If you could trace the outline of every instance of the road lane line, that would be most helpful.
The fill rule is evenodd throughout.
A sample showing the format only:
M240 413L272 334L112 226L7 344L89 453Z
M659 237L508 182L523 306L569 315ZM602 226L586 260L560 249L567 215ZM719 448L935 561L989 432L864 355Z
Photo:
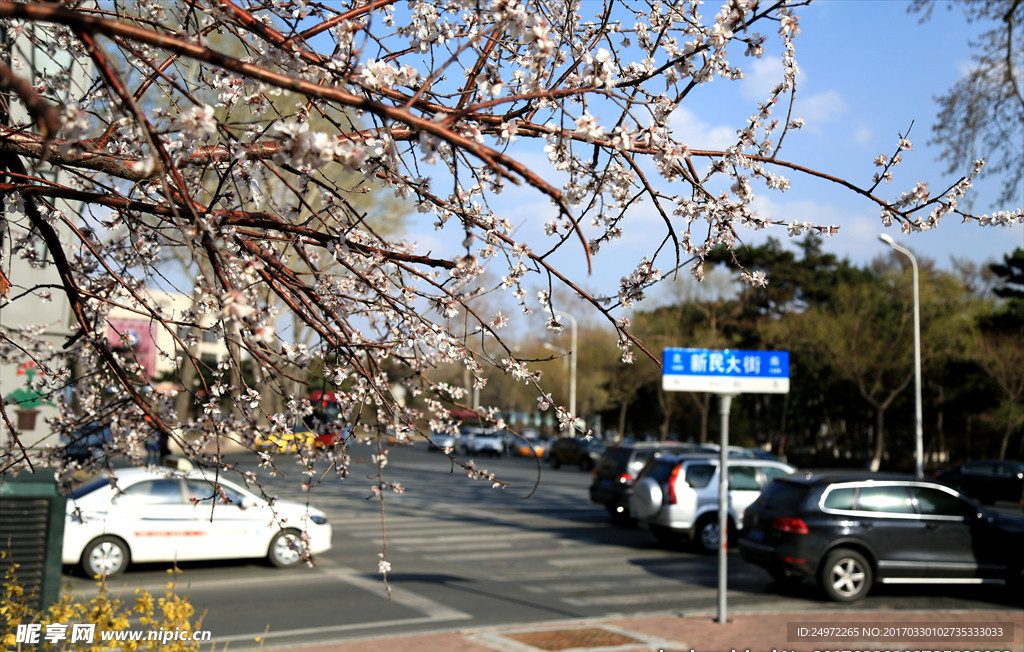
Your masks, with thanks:
M419 617L369 622L264 632L264 631L220 637L215 637L214 643L223 643L235 641L252 641L345 632L366 629L418 624L424 624L462 620L471 620L473 616L406 589L390 586L390 602L421 612L425 616ZM323 564L318 569L324 575L388 600L388 592L382 579L370 578L350 568Z
M390 586L390 600L396 604L422 612L432 621L444 621L473 619L470 614L447 606L424 596L400 587ZM360 589L382 597L388 600L388 590L381 578L370 578L350 568L338 566L322 567L324 573Z

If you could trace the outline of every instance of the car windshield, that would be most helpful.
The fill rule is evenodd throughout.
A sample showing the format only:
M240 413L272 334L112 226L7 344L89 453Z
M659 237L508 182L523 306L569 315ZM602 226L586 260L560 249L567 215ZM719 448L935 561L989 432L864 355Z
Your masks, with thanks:
M88 481L72 491L70 495L71 499L78 499L89 494L98 489L104 486L108 486L110 481L106 476L101 476Z

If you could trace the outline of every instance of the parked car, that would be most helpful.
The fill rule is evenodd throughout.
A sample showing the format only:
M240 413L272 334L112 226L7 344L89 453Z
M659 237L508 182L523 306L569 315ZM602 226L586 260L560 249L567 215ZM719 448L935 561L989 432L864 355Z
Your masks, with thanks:
M431 431L428 440L428 451L439 451L443 450L451 452L456 452L458 443L457 436L451 433L443 432L435 432Z
M625 525L632 524L634 520L629 509L629 499L635 479L651 456L701 452L710 453L714 451L708 447L682 444L675 442L653 441L625 443L607 447L598 459L593 472L593 478L589 491L591 501L605 506L611 517L616 523Z
M292 432L263 434L257 433L254 443L258 450L270 452L276 454L285 454L294 453L304 450L313 450L325 445L316 433L304 427L297 428Z
M816 579L827 598L848 603L865 597L875 583L1002 583L1021 584L1024 543L1024 519L991 513L961 493L937 483L897 477L863 473L798 475L778 479L746 510L740 548L743 558L766 569L778 582L796 582L808 577Z
M963 463L955 468L935 473L935 479L940 483L951 487L985 504L990 504L1000 501L1010 501L1018 504L1024 497L1024 463L1011 460L977 460Z
M277 499L272 507L266 500L227 480L218 478L215 483L207 474L197 471L183 473L169 469L126 468L117 470L115 488L106 474L97 477L76 489L67 501L62 558L64 564L79 566L88 577L118 575L133 563L239 558L267 558L272 565L282 567L296 565L306 556L325 552L331 548L332 530L323 511L298 503Z
M112 442L112 433L110 428L102 422L93 422L82 426L62 441L62 453L67 459L79 462L99 461L107 456L106 446Z
M539 433L535 430L525 430L517 436L510 435L508 439L509 450L516 455L522 457L541 458L545 455L546 441L540 437Z
M507 452L507 433L489 428L474 427L464 426L461 430L463 452L468 455L480 455L501 456Z
M635 517L645 523L655 537L669 545L688 540L707 553L716 551L720 547L719 524L719 456L705 455L662 456L650 459L637 479L630 498L630 510ZM727 529L732 537L741 528L744 511L774 479L795 472L795 468L785 463L744 457L728 459L728 516Z
M583 437L569 436L553 440L546 455L554 467L559 469L562 465L577 466L584 471L591 471L605 448L604 443L594 438L588 439Z

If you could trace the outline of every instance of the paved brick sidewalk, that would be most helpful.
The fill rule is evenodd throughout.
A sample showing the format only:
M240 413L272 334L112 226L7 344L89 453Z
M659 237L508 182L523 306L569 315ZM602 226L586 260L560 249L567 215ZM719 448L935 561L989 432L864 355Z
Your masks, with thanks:
M424 634L351 640L337 643L277 648L268 646L263 649L278 652L520 652L557 651L634 652L658 650L669 652L738 652L888 651L1001 651L1024 652L1024 612L1016 610L976 611L853 611L847 608L833 612L826 610L800 613L750 612L730 615L726 624L717 622L714 614L685 614L665 613L614 619L570 621L538 625L456 630ZM808 634L818 627L849 635L831 635L812 640L799 640L798 629L804 627ZM973 628L989 636L946 635L937 628ZM1001 630L1002 637L992 635Z

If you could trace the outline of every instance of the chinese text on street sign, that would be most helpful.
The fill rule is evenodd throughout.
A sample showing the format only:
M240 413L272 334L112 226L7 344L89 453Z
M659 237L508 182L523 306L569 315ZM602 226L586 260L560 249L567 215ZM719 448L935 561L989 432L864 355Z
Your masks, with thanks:
M789 393L789 353L785 351L762 351L720 350L685 348L666 348L663 354L663 389L667 391L683 391L725 393Z

